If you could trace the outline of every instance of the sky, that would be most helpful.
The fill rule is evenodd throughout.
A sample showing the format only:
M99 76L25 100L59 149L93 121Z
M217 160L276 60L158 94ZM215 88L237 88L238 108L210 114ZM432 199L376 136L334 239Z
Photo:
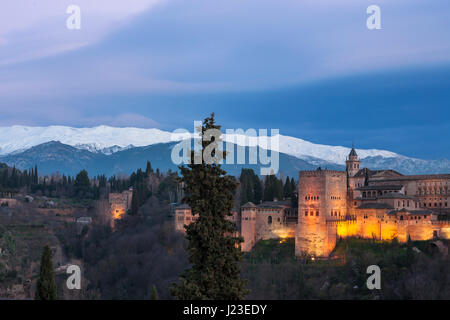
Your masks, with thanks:
M450 158L450 1L398 0L394 1L376 0L139 0L1 0L0 17L0 126L21 125L43 126L62 125L85 127L100 125L143 127L154 127L166 130L181 128L191 129L194 121L215 112L219 123L225 128L279 129L281 134L295 136L315 143L350 146L354 142L357 147L385 149L408 156L426 159ZM369 30L366 25L368 6L374 4L381 8L381 30ZM66 25L68 6L76 4L80 9L81 29L69 30Z

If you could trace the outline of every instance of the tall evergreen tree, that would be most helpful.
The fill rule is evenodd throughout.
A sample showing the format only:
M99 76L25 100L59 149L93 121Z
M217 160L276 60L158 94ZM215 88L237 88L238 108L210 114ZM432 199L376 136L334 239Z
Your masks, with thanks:
M88 196L88 195L91 191L91 185L87 170L81 170L77 175L74 183L74 187L75 195L81 198L84 198Z
M57 290L54 275L53 267L52 254L50 247L47 244L44 248L41 260L40 271L40 276L38 280L37 285L35 296L36 300L57 300Z
M259 175L253 174L253 178L254 196L254 202L255 204L259 204L262 201L263 197L263 191L262 184L258 176Z
M34 183L37 184L39 183L38 170L38 169L36 164L34 171Z
M136 188L133 188L132 196L131 211L130 213L133 215L135 215L138 213L139 205L139 199L138 190L137 192Z
M284 197L285 198L290 198L292 194L292 188L291 181L288 175L287 177L284 186L284 191L283 189Z
M243 255L238 245L244 240L235 236L236 228L226 217L231 215L231 211L233 207L233 193L237 185L234 178L226 174L218 162L225 157L218 151L216 143L221 141L221 136L217 137L217 142L213 136L208 142L205 136L208 130L221 130L215 122L213 114L204 120L202 127L198 128L199 134L206 139L200 141L203 153L202 161L198 161L198 153L191 151L191 163L185 167L179 167L182 174L181 180L184 184L185 196L184 200L191 208L193 213L197 216L197 220L186 227L186 234L188 241L188 248L189 262L193 266L181 275L179 284L174 284L171 291L174 296L183 300L197 299L231 300L244 299L247 292L245 288L246 281L240 279L240 262ZM207 153L215 160L211 163L204 158Z
M146 170L146 175L149 176L151 172L152 174L153 172L153 171L150 161L147 161Z

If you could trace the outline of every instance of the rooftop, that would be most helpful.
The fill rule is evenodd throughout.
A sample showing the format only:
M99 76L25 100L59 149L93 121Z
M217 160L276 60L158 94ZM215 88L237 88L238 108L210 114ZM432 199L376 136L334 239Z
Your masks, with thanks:
M365 186L357 188L356 190L364 191L367 190L400 190L404 187L401 185L373 185L371 186Z
M424 180L443 179L449 179L450 181L450 174L429 174L425 175L410 175L395 177L383 179L383 181L396 181L415 180Z
M408 196L398 192L389 192L391 193L384 194L378 197L378 198L383 199L402 199L415 200L415 198Z
M290 201L266 201L260 204L256 206L259 208L283 208L292 206Z
M356 209L393 209L393 207L388 204L382 203L366 203L361 205Z
M433 211L429 210L410 210L403 209L399 210L393 210L387 213L389 214L393 214L402 213L410 215L428 215L433 214Z
M251 202L247 202L247 203L241 206L241 208L256 208L256 205L255 204Z

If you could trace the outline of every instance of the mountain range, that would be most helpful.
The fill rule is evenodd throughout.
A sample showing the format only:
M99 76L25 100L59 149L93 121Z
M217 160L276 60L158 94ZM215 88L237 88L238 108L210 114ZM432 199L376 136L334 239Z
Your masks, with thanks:
M87 169L90 175L104 174L108 175L119 174L128 174L140 167L144 169L147 160L151 161L153 167L162 170L177 170L177 166L171 160L172 149L180 141L193 137L192 133L184 132L175 134L157 129L119 128L104 126L89 128L75 128L60 126L38 127L13 126L9 127L0 127L0 161L21 169L27 169L37 165L41 174L50 174L58 171L65 174L74 175L82 169ZM285 175L297 177L299 170L312 170L318 167L340 170L345 169L345 160L351 148L339 146L331 146L315 144L298 138L281 135L272 136L268 138L271 143L267 146L263 139L259 139L237 132L238 133L225 135L224 140L233 144L236 151L237 145L253 145L265 149L273 148L277 139L280 155L280 171ZM446 159L436 160L425 160L406 157L386 150L368 149L355 149L361 160L361 166L373 169L393 169L404 174L450 173L450 161ZM225 170L234 175L239 175L242 167L255 169L258 173L261 165L224 165ZM248 155L248 146L245 151Z

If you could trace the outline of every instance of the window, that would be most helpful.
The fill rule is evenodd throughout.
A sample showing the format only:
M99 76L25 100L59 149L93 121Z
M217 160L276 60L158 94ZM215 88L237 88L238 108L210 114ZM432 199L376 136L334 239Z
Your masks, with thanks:
M268 216L268 224L272 224L272 217L270 216Z
M305 211L305 215L307 218L308 215L308 211Z
M316 211L316 216L319 216L319 211Z

